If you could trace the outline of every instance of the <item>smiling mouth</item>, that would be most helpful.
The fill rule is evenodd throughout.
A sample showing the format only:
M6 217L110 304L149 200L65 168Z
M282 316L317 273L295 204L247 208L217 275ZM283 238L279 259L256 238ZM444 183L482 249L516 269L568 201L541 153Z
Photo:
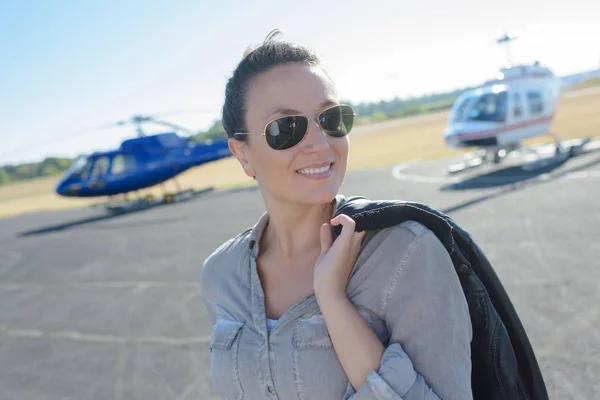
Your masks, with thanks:
M333 163L331 163L327 165L319 168L306 168L298 170L296 172L302 175L316 175L325 173L329 171L330 171L331 167L332 167Z

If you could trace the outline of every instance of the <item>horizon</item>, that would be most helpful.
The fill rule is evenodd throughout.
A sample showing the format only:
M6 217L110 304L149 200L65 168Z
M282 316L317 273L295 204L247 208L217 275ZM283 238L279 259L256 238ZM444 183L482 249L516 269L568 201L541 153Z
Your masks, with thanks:
M46 155L43 159L28 160L23 162L8 164L2 164L0 161L0 167L12 165L11 166L22 164L31 164L40 163L48 158L58 158L62 159L67 158L74 160L81 156L88 156L97 153L116 150L118 148L106 148L101 150L93 150L65 156L66 155ZM449 89L446 91L434 91L420 94L415 97L425 96L429 94L440 94L449 93L458 90L467 90L467 87L462 87L460 88ZM592 70L586 70L577 72L563 76L558 77L560 78L577 77L580 75L591 72L595 72L600 74L600 68ZM169 133L175 132L174 130L169 131L168 128L156 128L153 130L145 131L144 134ZM358 105L362 103L376 103L380 101L388 102L393 100L399 96L393 98L374 100L353 104ZM215 119L202 129L204 131L209 129L215 122L220 121L220 119ZM134 128L131 126L132 134L123 138L122 141L135 137ZM405 101L408 97L400 98ZM401 118L410 118L410 116L405 117L398 117ZM562 85L567 85L564 81ZM78 135L76 131L74 135ZM180 133L176 132L179 135Z
M206 129L218 119L226 80L247 47L261 42L269 31L277 27L283 31L283 39L301 43L315 50L335 82L340 98L357 104L450 91L476 85L493 76L506 60L506 49L494 42L506 32L520 36L511 45L514 64L539 60L559 77L600 68L600 46L594 38L600 37L600 28L591 16L600 14L600 5L577 0L567 10L540 0L519 3L519 12L469 0L463 0L447 9L440 0L428 4L412 4L410 10L393 1L379 2L386 5L365 7L357 1L349 1L341 8L338 3L323 3L315 0L289 4L282 13L280 3L273 0L239 4L229 1L218 3L184 1L176 5L165 2L144 3L132 0L126 4L111 2L101 5L86 5L67 0L57 7L39 3L35 9L25 3L0 5L0 49L5 56L0 71L0 111L0 154L16 149L25 149L0 158L0 165L42 161L46 157L69 157L118 147L122 140L135 136L134 126L108 129L69 139L56 139L87 128L129 118L133 115L155 115L179 110L204 109L206 113L164 119L197 131ZM463 10L469 10L473 13L465 18ZM273 22L272 26L264 26L264 20ZM41 143L54 142L44 148Z

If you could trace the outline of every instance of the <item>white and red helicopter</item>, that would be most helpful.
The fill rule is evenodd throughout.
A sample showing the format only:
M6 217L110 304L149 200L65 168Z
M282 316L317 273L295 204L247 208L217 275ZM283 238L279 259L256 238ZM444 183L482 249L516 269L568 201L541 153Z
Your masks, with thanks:
M556 134L548 131L556 112L561 90L561 80L548 68L537 62L526 65L511 65L509 42L517 37L506 34L496 42L506 44L508 49L508 64L501 69L495 79L489 80L477 88L462 93L452 106L447 125L443 135L446 145L453 149L476 148L475 154L465 155L465 162L450 167L447 172L455 173L481 165L485 162L498 163L509 153L516 150L524 150L535 155L535 150L521 145L524 140L547 134L552 136L556 143L554 157L565 157L589 143L589 139L585 139L578 144L567 149Z

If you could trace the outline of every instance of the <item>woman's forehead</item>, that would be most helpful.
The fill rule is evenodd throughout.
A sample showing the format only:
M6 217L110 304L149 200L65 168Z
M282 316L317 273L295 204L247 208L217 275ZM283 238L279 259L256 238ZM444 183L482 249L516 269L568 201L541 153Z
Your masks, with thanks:
M267 118L275 114L310 113L337 102L337 97L333 83L319 66L307 66L299 64L289 64L275 67L256 77L249 88L248 97L248 112L262 119Z

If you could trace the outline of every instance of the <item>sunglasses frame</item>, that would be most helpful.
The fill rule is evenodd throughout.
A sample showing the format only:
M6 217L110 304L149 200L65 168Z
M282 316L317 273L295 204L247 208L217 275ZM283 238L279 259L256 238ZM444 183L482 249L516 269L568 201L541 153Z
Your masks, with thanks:
M273 119L266 123L262 133L246 132L236 132L232 135L235 137L238 135L255 135L266 136L266 130L269 125L274 122L278 120L283 118L294 117L307 117L308 121L307 128L303 135L302 139L296 144L290 147L294 147L302 142L306 136L308 129L308 125L313 117L318 116L327 111L334 108L341 107L347 107L351 109L354 117L357 115L353 108L348 104L336 104L327 107L321 110L312 113L304 114L294 114L286 115ZM322 127L319 121L319 118L316 118L316 122L320 129L324 132L332 132L329 130L327 130ZM350 134L348 131L348 134L339 137L344 137Z

